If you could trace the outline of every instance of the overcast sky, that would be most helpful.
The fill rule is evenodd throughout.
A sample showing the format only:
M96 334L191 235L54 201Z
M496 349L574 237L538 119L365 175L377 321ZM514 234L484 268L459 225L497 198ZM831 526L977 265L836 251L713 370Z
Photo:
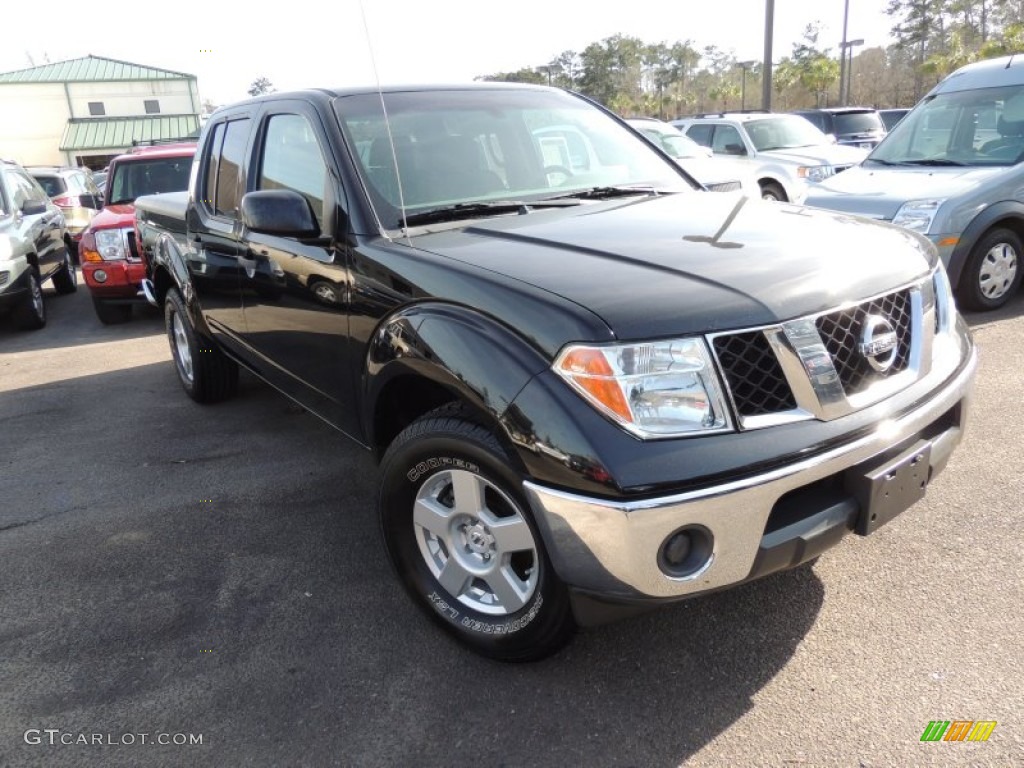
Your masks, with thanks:
M138 0L125 4L102 5L55 0L39 4L9 0L0 16L8 33L0 50L0 73L28 67L28 54L39 64L93 54L197 75L201 97L221 104L244 98L250 82L266 75L278 90L316 86L371 84L374 76L359 0L295 0L264 5L275 9L269 14L258 4L197 0L150 3ZM639 37L649 43L691 39L697 48L714 44L742 58L760 60L763 48L764 0L630 0L620 3L572 0L516 0L507 3L482 0L363 0L370 39L382 83L463 82L480 75L542 64L566 49L578 50L617 33ZM776 0L774 59L787 55L809 21L822 21L822 43L835 51L842 36L843 0ZM891 22L883 13L888 0L850 0L849 39L864 38L866 46L888 44Z

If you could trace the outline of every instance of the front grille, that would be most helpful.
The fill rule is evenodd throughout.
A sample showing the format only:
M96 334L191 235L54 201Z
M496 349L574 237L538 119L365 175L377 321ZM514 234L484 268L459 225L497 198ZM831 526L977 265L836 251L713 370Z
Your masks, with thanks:
M126 232L126 236L130 260L137 261L141 258L137 248L136 242L135 229L128 229Z
M746 417L770 414L795 409L796 403L776 356L763 332L753 331L714 338L715 351L731 391L736 409L740 416Z
M727 192L739 190L741 189L741 181L729 181L719 183L707 184L706 187L709 191L720 192Z
M909 366L912 330L910 290L903 290L857 306L819 317L815 322L823 343L831 356L837 373L847 395L856 394L863 391L876 381L903 371ZM890 368L884 373L876 372L859 351L859 335L864 319L869 315L881 315L889 321L897 334L896 355Z

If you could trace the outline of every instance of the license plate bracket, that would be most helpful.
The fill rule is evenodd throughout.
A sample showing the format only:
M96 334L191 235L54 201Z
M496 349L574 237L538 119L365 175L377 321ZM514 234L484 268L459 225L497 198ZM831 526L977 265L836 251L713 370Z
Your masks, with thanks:
M898 455L874 465L861 465L848 471L845 480L847 488L856 498L861 507L854 532L860 535L869 535L924 497L927 484L930 478L930 459L931 443L926 440L920 440L912 446Z

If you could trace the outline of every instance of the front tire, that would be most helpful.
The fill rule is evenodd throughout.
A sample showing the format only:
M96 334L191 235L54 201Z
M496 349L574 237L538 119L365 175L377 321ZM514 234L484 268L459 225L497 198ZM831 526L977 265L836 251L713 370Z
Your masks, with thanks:
M976 243L965 265L957 286L957 295L963 308L981 311L993 310L1005 304L1014 294L1021 284L1022 274L1021 258L1023 252L1021 240L1015 232L1004 228L997 228L990 231Z
M93 300L94 310L99 320L105 325L115 325L127 323L132 319L132 308L130 304L116 304L93 296Z
M192 322L179 293L171 288L165 298L165 322L172 355L179 380L188 395L198 403L213 403L226 399L236 392L238 381L238 365L228 358L208 340L200 338L193 327Z
M762 182L760 185L762 198L763 200L775 202L787 202L788 199L782 187L773 182Z
M553 654L569 641L575 629L566 587L556 576L521 490L521 480L509 466L508 458L491 431L456 407L446 406L415 421L394 440L382 460L379 512L384 542L391 562L412 599L446 630L482 656L504 661L531 661Z

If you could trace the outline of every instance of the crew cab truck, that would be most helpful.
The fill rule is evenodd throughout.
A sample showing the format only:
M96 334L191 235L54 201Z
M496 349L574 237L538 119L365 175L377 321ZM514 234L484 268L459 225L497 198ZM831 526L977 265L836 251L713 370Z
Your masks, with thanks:
M141 282L145 275L145 269L134 239L134 201L138 196L186 190L195 148L194 141L135 146L131 151L112 160L108 177L106 200L102 210L91 222L81 238L79 253L84 281L91 295L97 317L104 325L127 323L132 318L132 306L147 301L141 293Z
M578 626L733 585L811 560L850 531L868 535L919 500L961 439L977 357L933 245L913 232L852 217L699 189L684 171L609 112L580 96L541 86L491 84L278 93L217 110L203 129L187 193L139 198L135 225L147 265L147 291L164 310L175 373L191 398L205 404L231 396L242 365L374 453L380 462L378 510L385 548L407 593L440 625L481 654L504 660L538 659L564 645ZM596 170L546 165L537 137L547 125L574 126L602 148L606 161ZM912 536L913 515L900 524Z

